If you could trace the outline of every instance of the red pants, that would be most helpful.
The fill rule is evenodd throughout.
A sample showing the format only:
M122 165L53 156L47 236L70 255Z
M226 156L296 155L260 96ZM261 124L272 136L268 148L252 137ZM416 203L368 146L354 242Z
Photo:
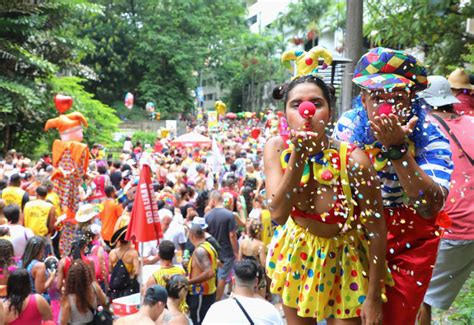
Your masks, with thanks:
M436 218L429 220L424 219L408 208L399 208L393 209L385 208L384 213L387 225L387 261L395 282L395 286L386 288L388 301L383 308L383 325L408 325L415 324L417 314L429 285L436 258L440 237L440 232L435 224Z

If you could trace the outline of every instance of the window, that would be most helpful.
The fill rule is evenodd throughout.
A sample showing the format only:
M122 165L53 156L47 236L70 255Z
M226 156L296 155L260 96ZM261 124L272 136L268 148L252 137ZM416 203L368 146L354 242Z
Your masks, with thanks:
M257 21L257 15L255 15L253 16L248 19L247 20L247 25L250 26L256 23Z

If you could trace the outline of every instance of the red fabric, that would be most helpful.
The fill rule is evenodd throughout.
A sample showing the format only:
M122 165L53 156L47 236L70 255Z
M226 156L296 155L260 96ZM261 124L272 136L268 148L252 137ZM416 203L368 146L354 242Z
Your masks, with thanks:
M145 242L153 240L158 240L163 237L161 226L159 219L157 202L156 201L151 180L151 169L147 164L142 166L139 183L137 188L129 225L126 236L126 240L132 240L140 242Z
M462 103L453 104L455 110L460 114L474 116L474 98L472 95L464 93L461 93L455 97Z
M440 125L441 131L445 134L450 141L450 147L453 154L452 158L454 165L454 170L451 176L451 186L449 194L447 198L444 212L448 214L452 221L452 226L444 233L443 238L454 240L474 240L474 204L472 204L472 198L474 198L474 167L460 149L447 131ZM452 132L460 142L463 148L470 157L474 157L474 138L472 135L472 129L474 126L474 116L469 116L465 115L455 119L446 119L444 120ZM438 123L432 117L431 119Z
M387 296L388 302L383 305L383 325L415 324L417 314L429 284L436 259L440 237L438 228L435 224L436 218L426 220L408 208L385 208L384 213L387 226L387 262L395 282L394 287L387 287Z

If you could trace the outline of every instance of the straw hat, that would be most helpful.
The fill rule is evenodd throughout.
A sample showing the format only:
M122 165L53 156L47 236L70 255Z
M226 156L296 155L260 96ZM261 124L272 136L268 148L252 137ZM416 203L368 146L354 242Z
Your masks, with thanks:
M84 223L87 222L99 214L99 210L98 206L91 204L86 204L81 206L80 206L76 214L75 219L78 222Z
M448 80L451 86L451 88L456 89L466 89L471 90L472 86L469 81L470 81L469 75L465 70L461 68L458 68L455 70L449 75Z

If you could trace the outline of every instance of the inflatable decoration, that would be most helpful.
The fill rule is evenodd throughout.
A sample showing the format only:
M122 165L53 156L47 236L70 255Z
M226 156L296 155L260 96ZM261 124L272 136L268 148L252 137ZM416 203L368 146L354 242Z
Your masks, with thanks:
M225 103L219 100L215 102L215 109L219 115L223 116L226 112L227 107Z
M292 79L310 74L314 75L318 73L319 61L321 57L323 61L322 69L326 69L333 61L331 53L323 47L317 46L312 48L309 52L298 50L291 50L284 52L281 59L284 66L286 68L294 75ZM291 64L291 61L294 61L296 65L295 70Z
M152 102L147 102L145 107L147 112L150 112L151 113L155 111L155 104Z
M55 168L51 177L55 187L56 192L60 198L61 205L67 209L67 219L73 219L78 208L79 198L79 187L81 186L83 177L87 172L89 157L89 151L87 145L81 142L83 138L83 126L87 127L88 123L84 116L79 112L74 112L69 114L62 114L55 118L48 120L45 125L44 130L55 129L59 130L60 139L55 140L52 147L52 163ZM56 109L61 113L71 107L72 103L72 98L66 96L58 95L55 98Z
M134 95L129 92L128 92L125 97L124 104L128 109L132 109L133 108L134 100Z
M68 110L72 105L73 104L73 100L72 97L68 96L60 95L62 94L58 94L54 96L54 102L57 110L62 114Z
M253 128L250 133L252 138L254 139L258 139L259 136L261 132L262 131L258 128Z

